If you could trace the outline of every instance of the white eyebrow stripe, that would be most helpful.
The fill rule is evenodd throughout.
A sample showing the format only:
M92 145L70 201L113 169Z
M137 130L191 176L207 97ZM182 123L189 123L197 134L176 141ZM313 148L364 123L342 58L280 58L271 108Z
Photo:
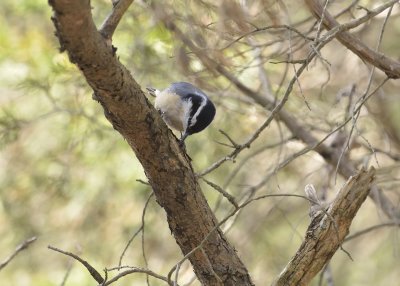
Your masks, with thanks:
M195 94L200 96L200 98L201 96L203 100L207 100L207 96L202 93L203 92L197 92L196 90Z
M207 102L207 98L203 95L201 95L202 99L202 102L196 111L191 120L191 122L190 127L195 125L194 124L197 122L197 118L200 113L206 104ZM190 115L190 110L189 113Z

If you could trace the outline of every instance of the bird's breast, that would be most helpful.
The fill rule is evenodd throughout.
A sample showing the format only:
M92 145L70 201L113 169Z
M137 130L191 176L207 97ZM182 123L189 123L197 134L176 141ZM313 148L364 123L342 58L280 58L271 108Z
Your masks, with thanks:
M181 99L177 94L168 92L162 92L157 95L155 102L155 108L161 111L164 121L171 127L179 131L183 131L184 129L183 118L184 120L184 110L183 105Z

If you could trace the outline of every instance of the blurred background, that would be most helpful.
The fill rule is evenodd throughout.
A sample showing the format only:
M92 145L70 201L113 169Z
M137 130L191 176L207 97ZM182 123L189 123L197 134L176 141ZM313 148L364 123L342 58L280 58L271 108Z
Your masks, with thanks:
M59 49L51 19L52 10L43 0L2 0L0 8L0 262L12 253L17 245L29 237L37 236L38 240L0 271L1 284L12 286L39 285L95 285L94 280L82 265L46 248L50 245L78 254L98 270L117 266L122 253L129 240L142 226L142 213L151 192L140 164L129 146L104 117L102 107L92 99L91 91L80 72ZM186 146L196 172L200 173L233 150L221 129L237 143L245 143L269 116L270 112L239 91L225 78L204 66L197 56L163 25L158 16L157 9L162 9L197 47L244 84L259 93L281 98L299 65L292 62L305 59L312 48L312 41L318 33L318 25L302 1L217 1L138 1L134 2L122 20L112 40L119 58L142 87L151 86L161 89L176 81L188 81L203 89L217 105L216 119L208 129L187 139ZM375 71L334 39L321 52L321 58L314 60L298 80L284 109L292 114L305 129L319 139L331 134L325 143L330 144L344 134L339 146L350 146L342 153L358 167L374 165L377 169L377 183L399 212L400 152L400 81L390 80L372 96L362 108L360 114L337 132L331 132L351 116L355 106L386 78L380 70ZM273 121L254 143L234 160L229 160L204 177L231 194L240 202L257 195L287 193L304 195L304 185L313 184L319 195L329 202L347 178L342 177L315 152L311 151L299 156L295 154L307 147L279 121ZM301 242L310 220L308 202L299 198L273 197L252 203L224 225L228 237L249 270L256 285L269 285L295 253ZM374 202L367 198L352 224L351 234L376 226L373 230L346 242L343 246L352 256L353 261L341 250L334 255L328 273L335 283L329 284L326 279L314 278L313 285L397 285L400 280L400 255L399 230ZM143 244L140 233L132 242L122 260L122 265L146 267L164 276L183 256L170 233L163 210L151 197L146 208ZM397 4L386 24L379 50L394 59L400 60L400 10ZM343 23L361 15L386 1L344 1L329 1L328 10ZM351 31L374 50L377 46L387 12L384 12ZM223 219L232 209L230 203L205 182L201 181L204 193L219 219ZM91 1L94 22L99 26L111 9L111 1ZM146 277L142 274L130 274L113 285L145 285ZM201 285L193 277L189 264L183 264L179 282L183 285ZM150 278L150 285L166 285L160 281ZM287 29L284 25L295 27L300 33Z

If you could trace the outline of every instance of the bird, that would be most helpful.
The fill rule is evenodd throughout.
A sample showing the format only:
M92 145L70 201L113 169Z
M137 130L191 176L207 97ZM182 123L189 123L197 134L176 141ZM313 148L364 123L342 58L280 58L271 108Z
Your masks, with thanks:
M155 107L160 113L163 119L169 127L181 132L180 144L184 144L184 140L190 135L200 132L210 125L214 118L216 113L216 109L213 103L205 93L195 86L190 83L184 82L175 82L165 89L161 91L151 87L147 87L147 89L151 95L155 96Z

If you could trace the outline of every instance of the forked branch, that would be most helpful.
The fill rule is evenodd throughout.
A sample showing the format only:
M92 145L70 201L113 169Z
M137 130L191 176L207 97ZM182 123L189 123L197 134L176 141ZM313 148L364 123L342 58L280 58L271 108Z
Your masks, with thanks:
M74 0L49 0L54 12L53 20L62 49L67 51L71 61L77 65L94 91L95 98L103 106L105 115L112 125L126 140L132 148L143 167L158 203L164 208L171 231L183 253L185 255L202 242L204 238L208 237L201 250L197 251L189 257L195 273L203 285L219 285L219 279L223 279L224 285L253 285L247 270L234 248L219 228L208 235L218 223L202 192L189 160L179 145L177 139L167 127L159 114L146 98L139 85L134 79L130 73L120 62L104 36L99 33L93 21L91 12L90 1Z
M345 46L357 55L363 60L375 66L384 72L389 78L400 79L400 62L392 59L370 48L353 35L346 31L342 31L336 35L336 38ZM330 13L324 9L319 0L304 0L309 9L316 18L322 21L323 25L329 30L332 30L340 25ZM399 2L398 0L392 0L368 12L367 18L371 19L379 13Z
M274 286L296 286L308 285L311 280L329 261L337 250L339 249L348 233L352 221L360 207L367 197L371 188L374 179L375 169L371 168L367 171L363 169L356 175L349 178L349 179L337 194L335 199L327 210L313 218L306 232L305 238L299 249L280 275Z
M116 0L118 1L113 1L113 9L112 11L107 17L101 26L99 30L100 34L107 40L111 40L115 30L117 27L122 17L131 4L132 4L133 0Z

